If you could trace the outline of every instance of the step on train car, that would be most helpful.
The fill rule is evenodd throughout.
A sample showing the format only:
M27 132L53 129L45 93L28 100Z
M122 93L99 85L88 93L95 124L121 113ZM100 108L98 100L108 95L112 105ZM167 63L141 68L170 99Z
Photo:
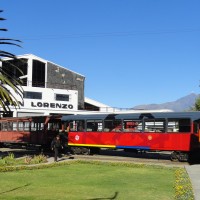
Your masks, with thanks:
M88 154L92 152L96 152L101 148L122 149L126 151L171 151L171 160L188 161L188 155L199 150L200 148L200 112L156 112L154 113L139 113L117 114L104 114L82 115L74 115L62 116L61 120L65 127L68 127L68 144L75 153L79 153Z

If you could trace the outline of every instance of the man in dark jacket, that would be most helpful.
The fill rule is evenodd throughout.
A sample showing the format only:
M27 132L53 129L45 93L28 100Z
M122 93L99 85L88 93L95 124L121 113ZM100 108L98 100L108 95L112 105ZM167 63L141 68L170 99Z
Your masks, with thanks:
M57 162L58 154L60 149L63 148L61 142L60 137L58 134L51 143L51 149L55 152L54 157L54 161Z

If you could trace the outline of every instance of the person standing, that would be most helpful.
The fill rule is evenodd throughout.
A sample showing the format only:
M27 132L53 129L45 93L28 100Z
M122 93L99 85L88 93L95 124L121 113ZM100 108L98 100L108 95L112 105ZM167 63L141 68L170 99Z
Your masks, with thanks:
M61 140L60 141L60 137L58 134L53 140L51 143L51 148L54 152L54 162L57 162L57 158L58 158L59 151L62 147Z

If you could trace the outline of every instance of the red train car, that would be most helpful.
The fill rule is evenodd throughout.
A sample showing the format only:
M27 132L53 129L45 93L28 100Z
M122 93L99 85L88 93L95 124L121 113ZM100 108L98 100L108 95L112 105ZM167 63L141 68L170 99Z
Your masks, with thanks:
M61 116L35 116L33 117L19 117L1 118L0 121L0 144L15 144L27 146L45 146L50 147L50 144L54 136L59 133Z
M140 113L118 114L106 114L84 115L75 115L63 116L61 120L69 130L68 135L68 145L76 152L88 153L92 150L96 150L100 148L108 148L130 150L155 151L171 151L171 159L174 160L184 161L188 159L188 154L197 150L199 150L200 126L200 112L158 112L156 113Z

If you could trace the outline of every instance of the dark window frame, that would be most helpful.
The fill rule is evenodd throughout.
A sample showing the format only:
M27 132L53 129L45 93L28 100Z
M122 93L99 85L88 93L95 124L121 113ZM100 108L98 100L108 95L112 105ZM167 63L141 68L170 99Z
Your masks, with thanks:
M39 60L34 60L33 58L32 63L32 87L45 87L45 81L46 67L46 63L42 62Z
M23 96L24 99L40 99L41 101L42 97L42 92L36 92L28 91L24 91ZM35 93L35 97L34 95Z
M55 100L58 101L68 101L69 103L70 95L68 94L55 94ZM66 99L65 100L65 98L66 98Z

